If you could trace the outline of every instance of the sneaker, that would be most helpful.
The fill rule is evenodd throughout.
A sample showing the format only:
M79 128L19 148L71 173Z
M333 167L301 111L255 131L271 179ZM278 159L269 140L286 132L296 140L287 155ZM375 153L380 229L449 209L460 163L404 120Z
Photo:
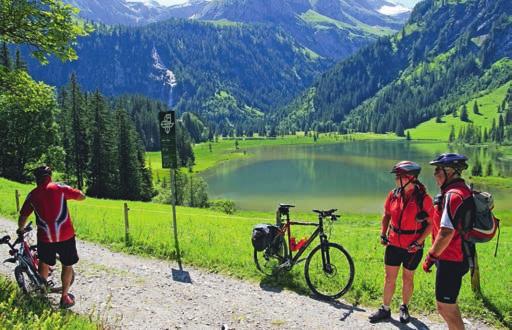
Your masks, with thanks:
M75 296L70 293L67 294L67 295L61 298L60 303L60 308L66 309L72 307L75 303Z
M401 324L402 323L408 323L410 320L410 316L407 305L403 304L400 307L400 311L399 316Z
M391 311L389 310L384 309L384 308L382 305L377 311L369 316L369 322L372 323L376 323L383 320L389 319L391 316Z

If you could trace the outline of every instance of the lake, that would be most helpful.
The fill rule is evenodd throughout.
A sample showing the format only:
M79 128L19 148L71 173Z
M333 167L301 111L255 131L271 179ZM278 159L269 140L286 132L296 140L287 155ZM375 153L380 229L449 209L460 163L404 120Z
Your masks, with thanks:
M374 141L356 141L334 144L291 146L265 147L249 150L254 155L245 159L228 161L202 174L208 184L209 199L232 199L239 209L268 211L275 210L278 204L284 202L296 205L298 210L309 211L314 208L338 208L340 212L361 213L381 213L386 194L394 187L394 177L390 172L393 165L400 160L412 160L422 165L421 181L425 183L431 196L438 192L433 179L433 167L428 164L437 154L448 151L446 144L427 142L388 141L376 140ZM483 164L484 173L491 159L494 172L507 176L512 175L512 160L501 158L498 153L486 148L458 148L472 160L478 157ZM512 203L511 197L490 187L485 187L495 196L497 209L508 209Z

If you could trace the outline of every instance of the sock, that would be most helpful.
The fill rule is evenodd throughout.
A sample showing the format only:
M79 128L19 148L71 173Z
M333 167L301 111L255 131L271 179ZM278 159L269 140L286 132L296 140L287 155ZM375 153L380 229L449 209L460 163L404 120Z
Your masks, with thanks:
M386 311L390 311L390 307L391 306L387 305L382 304L382 308Z

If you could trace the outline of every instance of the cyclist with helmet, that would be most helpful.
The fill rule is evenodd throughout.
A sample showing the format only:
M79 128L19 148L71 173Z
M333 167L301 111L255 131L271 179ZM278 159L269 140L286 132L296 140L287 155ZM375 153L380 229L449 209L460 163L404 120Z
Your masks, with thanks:
M468 272L470 263L474 255L474 244L463 241L457 229L461 223L461 219L471 212L471 203L464 203L473 197L471 190L461 177L462 171L468 168L467 159L464 155L452 153L444 153L429 163L435 167L434 174L435 180L441 191L440 195L436 196L434 203L433 228L433 243L422 266L426 272L430 272L433 264L437 266L435 291L438 311L448 325L449 329L464 329L464 324L457 303L457 299L462 283L462 277Z
M403 266L402 275L402 304L400 308L400 322L407 323L410 319L408 305L413 293L414 283L414 273L422 258L424 241L431 231L431 218L433 210L431 197L427 194L425 186L417 179L422 169L417 163L409 161L401 161L394 166L391 173L395 174L395 181L396 187L387 196L384 207L384 213L381 223L381 244L386 245L385 256L385 279L382 306L373 314L369 316L369 322L374 323L391 318L390 306L395 287L400 266Z
M18 223L18 233L22 233L30 214L34 212L36 217L37 231L37 243L39 262L38 269L41 276L46 280L49 272L49 266L54 266L56 262L56 254L58 254L62 265L62 293L60 304L61 308L68 308L74 305L75 301L73 295L69 293L69 290L73 276L73 265L79 261L76 247L75 234L66 201L70 199L77 200L84 200L85 196L81 191L62 184L54 183L51 178L52 172L51 168L47 166L41 166L34 170L37 187L29 193L20 212Z

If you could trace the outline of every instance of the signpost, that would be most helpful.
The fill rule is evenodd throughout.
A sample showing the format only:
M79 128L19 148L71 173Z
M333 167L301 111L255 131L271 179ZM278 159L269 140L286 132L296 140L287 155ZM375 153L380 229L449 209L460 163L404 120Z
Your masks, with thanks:
M175 111L159 112L160 137L161 141L162 168L170 168L171 180L173 226L176 254L179 267L179 270L172 269L172 276L174 280L190 283L191 281L188 272L184 271L182 266L180 249L179 248L176 214L176 170L178 169L177 158L176 129Z

